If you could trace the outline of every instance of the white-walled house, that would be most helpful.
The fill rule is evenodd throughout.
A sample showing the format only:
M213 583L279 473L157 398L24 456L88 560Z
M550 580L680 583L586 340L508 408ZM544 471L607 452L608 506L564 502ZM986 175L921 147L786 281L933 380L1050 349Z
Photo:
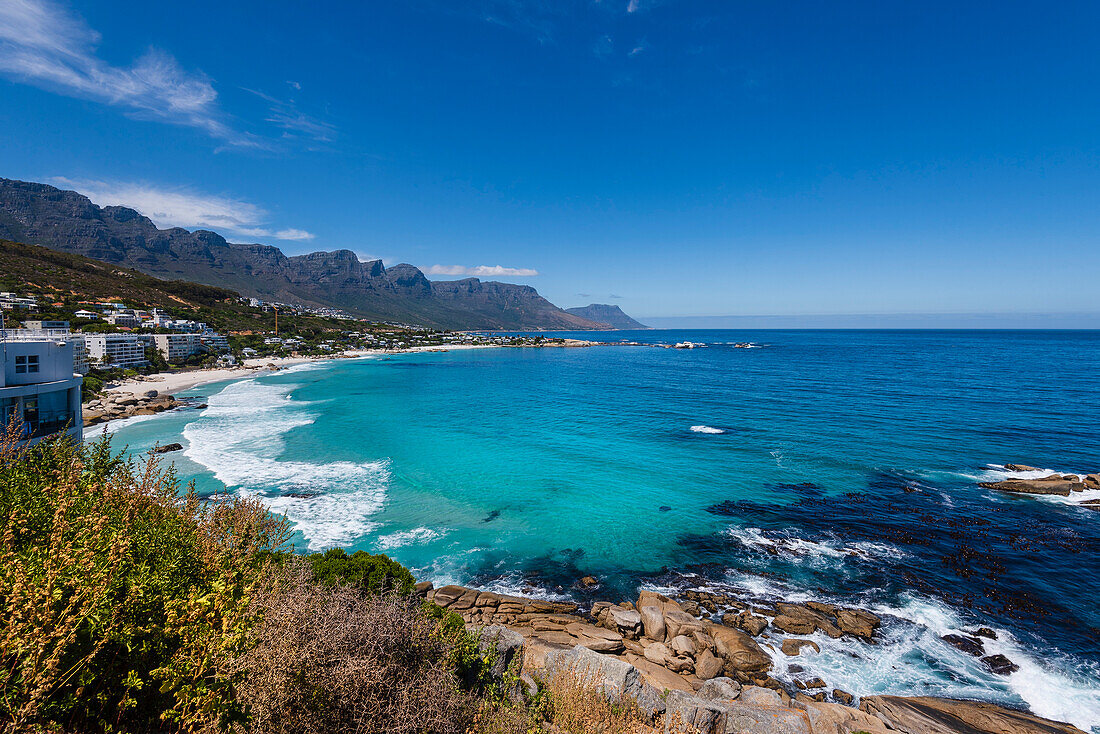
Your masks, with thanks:
M82 377L74 372L74 344L72 336L63 330L34 330L17 329L0 331L0 419L5 427L16 419L22 422L24 439L33 443L47 435L64 430L76 441L82 440L81 389Z

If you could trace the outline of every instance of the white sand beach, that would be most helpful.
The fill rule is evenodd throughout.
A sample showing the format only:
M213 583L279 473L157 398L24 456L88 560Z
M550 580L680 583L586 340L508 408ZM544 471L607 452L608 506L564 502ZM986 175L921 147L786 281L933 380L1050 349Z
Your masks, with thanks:
M214 382L246 378L272 370L309 362L397 354L456 351L478 349L500 348L500 345L467 345L423 346L400 350L350 350L330 355L306 357L259 357L243 360L241 365L234 367L224 367L154 373L125 380L106 388L110 392L138 393L150 390L171 394Z

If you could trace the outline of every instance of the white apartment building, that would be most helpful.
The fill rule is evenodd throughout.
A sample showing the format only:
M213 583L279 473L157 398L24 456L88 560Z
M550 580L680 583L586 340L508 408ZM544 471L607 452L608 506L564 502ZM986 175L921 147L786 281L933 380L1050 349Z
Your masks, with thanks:
M157 334L153 335L154 344L158 350L167 361L171 362L183 360L195 354L205 351L201 335L189 333L181 333L177 334Z
M206 331L201 334L201 340L202 344L212 351L219 353L230 352L230 346L226 336L210 331Z
M21 297L14 293L8 292L0 292L0 309L35 309L38 305L35 297Z
M104 318L107 322L115 326L122 327L135 327L140 326L141 320L139 316L131 310L122 310L107 314Z
M154 309L147 319L143 321L142 325L146 327L152 327L156 328L167 327L173 322L170 316L164 312L158 309Z
M147 364L145 353L147 340L136 335L108 333L104 334L84 334L83 339L86 350L86 357L88 362L111 367L134 367Z
M82 334L74 334L71 339L73 346L73 360L74 364L73 369L75 373L82 375L86 375L90 368L85 339Z
M82 440L81 389L82 377L73 371L74 344L70 334L64 330L15 330L0 330L0 419L5 427L16 421L21 423L23 439L28 442L35 442L43 437L63 430L76 441Z

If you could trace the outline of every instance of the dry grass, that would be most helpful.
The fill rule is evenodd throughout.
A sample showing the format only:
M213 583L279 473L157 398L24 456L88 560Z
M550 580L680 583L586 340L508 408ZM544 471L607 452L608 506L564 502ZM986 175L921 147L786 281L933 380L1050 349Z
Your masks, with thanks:
M293 561L273 575L270 583L253 596L253 609L263 617L251 648L232 663L243 678L236 691L251 715L245 731L266 734L319 734L355 732L361 734L456 734L465 731L474 714L475 702L458 688L458 681L448 660L449 645L437 632L437 624L423 615L418 599L394 595L370 596L348 586L326 587L316 583L303 563Z
M662 721L656 726L632 698L609 696L606 691L594 684L586 672L571 666L558 670L544 682L549 711L547 718L551 726L550 730L574 734L656 734L661 731L667 734L682 734L693 730L682 723L678 715Z

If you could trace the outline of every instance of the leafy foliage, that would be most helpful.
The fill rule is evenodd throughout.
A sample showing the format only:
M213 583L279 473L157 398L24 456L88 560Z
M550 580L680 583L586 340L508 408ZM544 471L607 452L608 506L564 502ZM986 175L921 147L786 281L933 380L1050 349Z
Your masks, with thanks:
M315 577L320 583L330 586L338 584L354 586L370 594L379 594L392 591L407 596L413 589L415 580L409 571L383 554L373 555L359 550L349 556L343 549L331 549L325 552L309 555L308 559Z
M155 458L136 464L113 455L107 438L88 448L59 437L28 448L17 443L15 430L8 430L0 441L0 599L5 622L0 631L0 723L15 731L59 725L71 731L162 731L168 723L181 730L194 730L244 717L233 692L237 681L221 663L241 650L248 630L257 620L249 608L249 595L262 575L261 554L281 549L289 536L285 521L274 518L254 501L201 502L190 490L181 499L174 472L161 470Z

